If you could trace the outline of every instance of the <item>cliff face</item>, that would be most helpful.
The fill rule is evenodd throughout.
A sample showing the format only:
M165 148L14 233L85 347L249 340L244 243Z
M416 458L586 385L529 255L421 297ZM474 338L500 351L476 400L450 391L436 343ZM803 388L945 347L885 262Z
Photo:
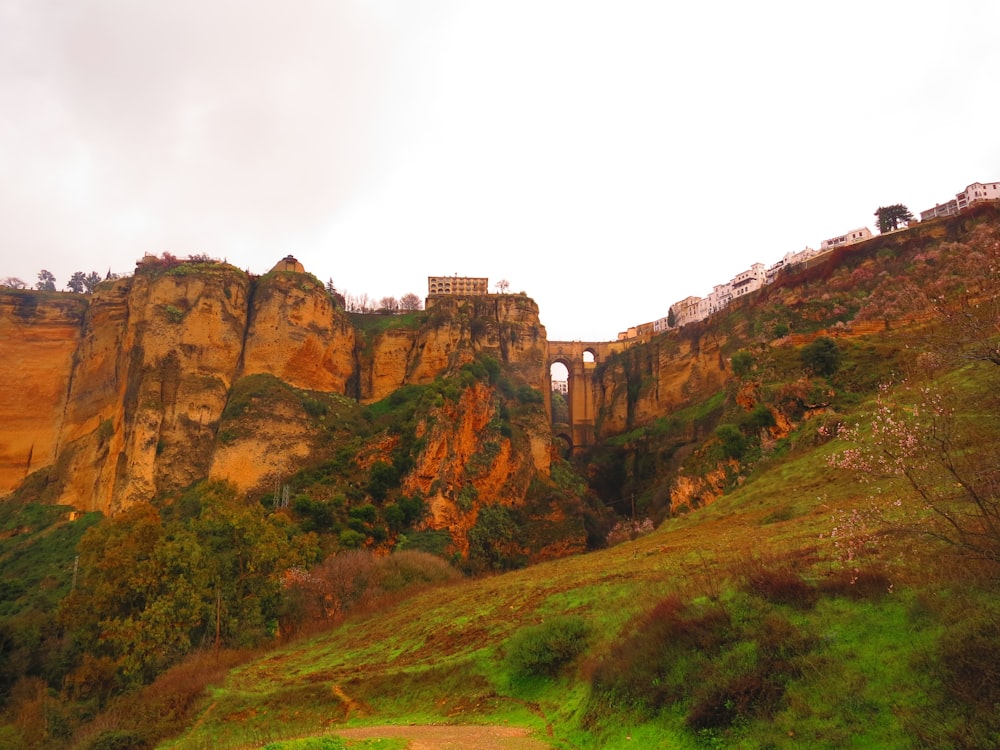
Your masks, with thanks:
M482 384L464 390L457 403L443 405L435 415L432 423L420 425L419 434L427 443L403 486L404 492L425 497L430 511L430 528L448 530L458 549L463 555L468 551L468 532L474 526L483 503L515 507L523 506L532 479L540 473L548 475L551 455L538 447L551 445L550 431L540 407L533 415L520 415L521 431L515 435L504 427L499 398L493 388ZM538 554L544 551L536 547L524 550L525 554Z
M523 295L491 295L480 297L434 297L427 322L414 329L396 328L373 335L360 359L360 394L363 401L378 401L403 385L428 383L442 372L472 361L478 354L487 353L519 372L533 388L548 388L549 377L546 367L546 331L539 321L537 304Z
M356 377L354 328L346 315L335 308L330 297L314 279L306 274L284 272L266 275L257 285L251 311L242 374L249 375L260 373L272 374L293 386L309 390L346 393Z
M598 416L597 425L598 440L627 432L639 425L648 423L660 416L672 413L687 402L696 401L712 394L724 386L727 376L725 361L722 349L728 338L694 323L681 331L654 338L647 344L630 348L602 366L595 380L595 405Z
M81 325L87 310L87 300L65 294L0 290L0 385L0 493L17 487L31 472L54 463L58 452L65 406L75 355L80 342Z
M58 459L66 465L59 501L88 509L111 510L188 484L207 475L216 426L237 373L246 325L249 278L235 269L226 267L184 275L141 275L116 283L111 290L95 294L84 324L63 429L65 444Z
M406 384L422 384L487 352L539 390L546 388L545 334L534 302L524 296L444 299L410 328L393 326L361 336L348 316L335 308L324 288L311 275L278 270L256 280L225 264L184 264L174 268L141 266L134 277L103 285L92 296L8 290L0 293L0 337L11 354L0 359L0 424L0 492L10 492L37 470L47 500L109 513L208 477L229 479L243 489L260 488L307 462L320 446L323 432L307 414L298 395L267 400L248 395L249 409L236 415L219 434L235 386L265 376L300 390L376 402ZM522 441L517 455L500 456L492 481L481 477L484 495L501 494L507 472L548 471L548 436L544 425ZM480 436L484 415L465 400L461 409L435 433L460 464L475 447L458 448L463 437Z

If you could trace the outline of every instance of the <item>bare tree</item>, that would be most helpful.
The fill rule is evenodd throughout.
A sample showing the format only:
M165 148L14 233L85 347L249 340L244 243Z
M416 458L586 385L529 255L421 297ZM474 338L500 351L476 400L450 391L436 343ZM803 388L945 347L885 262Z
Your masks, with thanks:
M345 293L345 309L350 312L357 312L361 313L373 310L374 304L370 299L367 293L353 294Z
M383 296L379 302L379 309L389 312L397 312L400 307L399 301L393 296Z
M863 482L896 477L905 483L894 494L874 496L875 512L892 530L925 535L945 543L961 556L991 565L994 574L1000 577L1000 464L991 450L972 450L972 446L993 446L998 425L995 408L984 416L967 414L948 401L950 395L925 385L911 386L905 383L893 389L884 385L863 430L860 424L840 426L836 435L853 445L829 458L831 465L853 471Z
M0 286L13 289L26 289L28 284L18 277L6 277L0 281Z
M415 294L410 292L403 295L400 299L400 309L404 311L414 311L422 309L422 300Z
M495 285L497 290L500 294L507 294L511 283L506 279L502 279L497 281Z

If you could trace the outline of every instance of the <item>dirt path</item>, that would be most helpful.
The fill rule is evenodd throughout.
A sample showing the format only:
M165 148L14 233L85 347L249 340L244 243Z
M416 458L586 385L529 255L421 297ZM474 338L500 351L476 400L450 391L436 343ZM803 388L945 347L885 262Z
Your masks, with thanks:
M528 730L519 727L466 725L387 725L334 730L335 734L345 739L405 738L410 741L409 750L550 750L550 745L529 736Z

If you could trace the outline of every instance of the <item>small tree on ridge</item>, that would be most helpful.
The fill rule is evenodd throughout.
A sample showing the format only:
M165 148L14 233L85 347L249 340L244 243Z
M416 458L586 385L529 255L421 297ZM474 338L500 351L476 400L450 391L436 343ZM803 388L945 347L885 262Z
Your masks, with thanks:
M886 207L879 207L874 214L877 219L880 233L885 233L893 231L902 227L906 227L908 223L914 220L914 216L906 206L902 204L896 204Z

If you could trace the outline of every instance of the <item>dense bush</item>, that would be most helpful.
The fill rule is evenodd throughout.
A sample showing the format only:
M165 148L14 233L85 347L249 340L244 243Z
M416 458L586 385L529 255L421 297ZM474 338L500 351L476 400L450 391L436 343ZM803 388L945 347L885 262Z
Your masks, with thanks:
M649 718L675 705L683 710L687 725L696 730L725 728L740 720L772 715L780 706L787 682L800 673L800 658L814 647L813 639L803 634L785 618L748 600L739 604L740 618L733 618L727 609L718 603L693 605L673 596L662 601L648 614L638 620L618 645L595 666L592 679L593 697L589 712L592 717L625 711Z
M686 718L687 725L697 730L726 728L741 720L771 716L779 708L784 696L786 683L801 673L800 658L814 647L815 640L802 634L786 619L776 614L769 614L757 621L743 624L739 631L739 639L715 660L694 689Z
M562 668L586 649L588 628L585 621L580 616L560 616L548 619L540 625L525 627L516 632L507 643L506 665L513 677L554 677Z
M802 365L810 372L818 376L829 377L836 373L840 366L841 360L841 353L836 342L828 337L821 336L802 348L801 355Z
M810 608L818 598L818 591L794 571L785 566L771 567L758 563L747 566L744 572L741 588L745 591L756 595L772 603L781 604L802 608Z
M739 428L733 424L726 423L718 426L715 431L715 435L718 439L720 444L723 457L739 460L747 451L749 444L747 438Z
M1000 703L1000 614L994 607L986 607L948 628L926 658L925 667L942 688L934 703L924 715L914 719L909 730L923 741L923 746L946 747L958 750L971 750L996 746L1000 733L1000 714L996 711Z
M377 555L370 550L357 549L335 554L310 570L294 569L285 575L284 610L280 621L283 634L291 634L312 624L334 621L355 610L376 608L427 587L452 582L461 578L461 574L438 556L417 550L405 550L385 556Z
M751 411L745 415L741 421L741 427L749 433L756 433L763 429L773 427L777 424L774 415L769 407L763 403L757 403Z
M503 505L493 504L480 507L475 525L468 532L469 549L468 556L469 567L474 571L490 570L494 571L509 570L523 565L524 560L516 543L518 524L511 510Z
M750 375L756 363L754 356L748 351L741 349L734 354L731 359L731 366L733 374L737 377L743 379Z
M138 750L156 745L160 739L170 735L196 711L207 687L220 682L232 668L250 658L252 651L197 651L161 675L151 684L138 691L119 696L106 706L106 710L76 732L72 746L91 750Z
M635 624L631 631L595 668L592 680L596 699L620 709L633 710L644 715L652 715L662 707L682 699L689 693L689 684L704 672L711 656L716 653L732 638L731 621L725 610L716 605L701 607L688 606L678 597L671 597L662 601Z
M85 746L87 750L142 750L151 746L150 740L144 732L133 730L115 730L107 730L98 736L91 742Z
M89 529L79 544L79 572L74 589L60 602L59 619L77 652L110 659L126 683L144 684L202 644L214 642L224 646L249 646L272 639L281 596L279 572L316 559L311 536L296 535L282 514L268 514L260 504L246 501L226 482L208 482L197 485L162 513L151 504L139 503Z

